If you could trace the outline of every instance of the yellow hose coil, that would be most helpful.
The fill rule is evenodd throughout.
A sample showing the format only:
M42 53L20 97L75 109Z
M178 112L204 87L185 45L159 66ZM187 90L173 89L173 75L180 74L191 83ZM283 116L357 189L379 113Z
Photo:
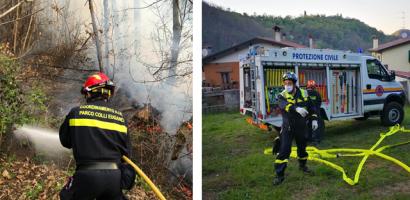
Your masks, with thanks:
M311 146L307 147L306 150L309 155L307 160L311 160L322 163L341 172L343 180L350 185L354 185L358 183L361 172L365 163L369 156L374 155L385 159L394 163L398 165L408 172L410 173L410 167L404 163L392 157L385 154L381 153L385 149L407 144L410 144L410 141L398 143L391 145L387 145L377 148L386 137L393 135L398 132L410 133L410 130L405 129L404 127L400 127L398 124L389 128L391 129L386 133L381 133L379 139L369 150L365 149L351 149L345 148L331 149L321 150ZM354 180L348 177L344 168L332 162L321 159L325 158L350 157L359 157L364 156L359 164L354 177ZM292 151L289 157L297 158L297 148L292 146ZM264 154L268 155L272 155L272 148L264 149ZM344 154L337 152L347 152Z
M163 195L155 185L146 175L140 168L127 157L125 156L123 156L122 159L133 167L138 174L146 181L153 191L157 196L160 200L166 200L166 199Z

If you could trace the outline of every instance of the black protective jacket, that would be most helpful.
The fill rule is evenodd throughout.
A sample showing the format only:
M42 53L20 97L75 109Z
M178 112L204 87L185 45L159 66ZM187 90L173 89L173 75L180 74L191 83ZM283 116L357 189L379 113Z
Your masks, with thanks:
M296 91L295 95L289 94L285 90L278 95L278 105L282 112L283 122L282 129L287 130L292 127L293 128L302 126L306 126L306 122L307 118L317 119L318 112L316 108L311 100L308 96L307 91L296 87ZM302 117L296 110L297 107L302 107L306 109L309 113L307 117Z
M120 163L122 155L128 156L130 152L130 142L126 123L121 112L109 107L106 101L96 101L72 109L66 117L60 128L59 135L61 144L67 148L72 148L74 157L78 166L84 163L97 162L113 162Z
M308 90L307 89L308 95L311 100L313 104L316 108L315 108L318 112L321 106L322 101L321 96L319 92L313 89L309 89Z

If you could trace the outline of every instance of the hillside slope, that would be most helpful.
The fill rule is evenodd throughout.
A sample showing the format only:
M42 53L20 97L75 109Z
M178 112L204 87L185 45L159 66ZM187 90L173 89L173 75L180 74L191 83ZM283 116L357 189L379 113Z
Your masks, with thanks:
M275 12L268 15L249 15L245 13L241 14L203 2L203 45L212 46L214 52L216 52L248 39L259 36L268 37L273 37L272 26L276 25L280 26L287 39L308 46L308 39L310 34L313 37L316 48L327 48L356 51L360 48L366 50L372 46L372 36L377 36L382 43L394 40L397 36L390 35L386 35L382 32L356 19L343 17L342 15L331 16L317 15L310 15L295 17L288 16L284 17L275 16Z

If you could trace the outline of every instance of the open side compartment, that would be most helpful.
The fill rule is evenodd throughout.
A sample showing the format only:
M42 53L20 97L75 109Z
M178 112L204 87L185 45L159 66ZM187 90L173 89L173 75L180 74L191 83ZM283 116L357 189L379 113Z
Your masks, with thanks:
M273 65L275 66L264 66L264 80L265 80L264 84L266 112L267 118L275 117L280 114L280 111L277 104L277 95L281 92L282 92L284 88L283 87L282 77L284 73L289 72L295 72L295 68L291 66L279 66Z
M332 118L342 117L349 116L355 116L360 114L361 106L360 101L361 101L359 93L360 85L360 79L359 72L360 68L358 67L347 67L343 68L339 67L330 67L331 100L332 98L331 107L331 112Z
M321 67L313 68L311 67L307 68L301 67L298 69L298 73L299 87L306 89L308 81L310 80L314 80L316 84L316 89L319 93L323 102L328 102L327 85L327 80L326 69L325 67Z

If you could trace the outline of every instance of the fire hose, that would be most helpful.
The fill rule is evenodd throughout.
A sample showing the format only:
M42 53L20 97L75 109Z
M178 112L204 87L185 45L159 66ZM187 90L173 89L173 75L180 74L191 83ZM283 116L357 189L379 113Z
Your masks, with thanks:
M393 135L399 132L406 133L410 133L410 129L406 129L397 125L390 127L389 132L385 133L381 133L378 141L369 149L351 149L345 148L331 149L321 150L311 146L307 147L306 150L308 154L308 160L312 160L324 164L341 172L343 180L350 185L356 185L359 181L360 174L362 170L365 163L369 156L374 155L392 162L403 168L405 170L410 173L410 167L404 163L391 156L381 153L385 149L399 146L407 144L410 144L410 141L403 142L390 145L387 145L377 148L382 142L386 137ZM340 157L363 157L357 168L355 175L353 180L347 176L346 170L342 167L332 162L322 159L324 158L338 158ZM290 157L297 158L297 148L293 146ZM268 155L272 155L272 148L267 148L269 149L265 149L264 154ZM344 151L344 154L340 153Z
M135 170L147 183L160 200L166 200L166 199L160 191L155 185L138 166L127 157L125 156L123 156L122 159L133 167Z

